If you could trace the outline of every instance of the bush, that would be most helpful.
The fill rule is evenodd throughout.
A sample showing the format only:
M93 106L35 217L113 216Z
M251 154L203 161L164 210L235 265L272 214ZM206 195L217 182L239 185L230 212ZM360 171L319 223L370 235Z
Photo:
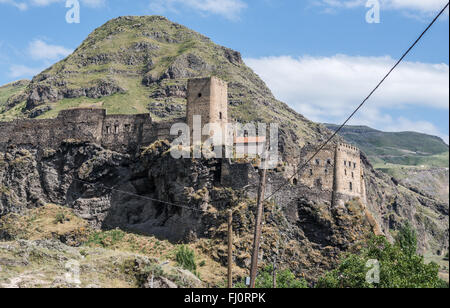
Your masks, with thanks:
M277 288L308 288L307 283L304 279L296 279L295 275L291 271L287 269L285 270L277 272L276 280L277 282ZM273 288L273 266L268 264L264 269L260 270L257 276L255 284L255 288ZM241 282L235 285L236 288L245 288L247 287L244 282L244 279L242 279Z
M394 246L383 237L375 237L371 238L359 254L354 254L347 256L336 269L330 272L320 279L316 287L321 288L440 288L447 284L439 278L439 266L433 263L429 264L425 264L423 257L415 253L417 243L414 236L415 232L411 232L412 228L408 225L400 233ZM378 260L380 267L380 279L379 283L369 283L366 279L366 275L370 269L366 266L369 260Z
M416 232L413 228L409 222L408 222L402 226L396 238L396 244L402 249L404 253L412 257L416 254L417 250L417 237Z
M63 224L66 220L67 222L67 218L66 216L63 212L60 212L55 215L54 224Z
M176 253L176 261L178 265L184 269L191 271L192 273L196 273L197 267L195 260L195 252L184 245L183 245L178 248L178 249Z

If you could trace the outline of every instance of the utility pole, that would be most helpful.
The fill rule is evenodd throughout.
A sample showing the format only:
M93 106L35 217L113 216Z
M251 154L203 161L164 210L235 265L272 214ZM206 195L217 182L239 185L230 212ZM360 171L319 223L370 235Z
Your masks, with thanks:
M233 286L232 273L232 264L233 244L233 233L232 235L233 230L232 226L233 216L233 211L229 209L228 216L228 287L230 290Z
M262 165L263 169L260 172L260 183L258 191L257 205L257 209L254 234L253 247L250 276L250 288L255 288L256 277L257 273L259 253L262 224L263 208L265 189L266 183L267 169L265 163L265 159L262 159Z
M276 281L277 277L277 257L275 257L273 264L273 288L276 289L277 287L277 279Z

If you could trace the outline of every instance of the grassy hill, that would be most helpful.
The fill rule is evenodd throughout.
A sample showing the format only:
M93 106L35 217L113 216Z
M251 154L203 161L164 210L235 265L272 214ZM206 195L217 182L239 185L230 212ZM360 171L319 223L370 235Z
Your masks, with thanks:
M39 74L21 91L12 93L9 99L11 105L9 109L0 111L0 121L8 121L17 116L32 118L53 118L61 109L96 106L105 108L109 114L121 114L150 113L155 121L161 121L185 115L186 95L186 85L189 78L209 76L218 76L229 83L229 91L230 113L232 118L241 122L263 121L280 123L282 131L281 136L285 152L292 153L299 147L309 142L321 142L330 132L321 126L306 119L275 98L262 80L243 62L240 53L214 43L208 38L181 25L172 22L161 16L136 16L134 17L119 17L108 22L92 32L82 44L69 56Z
M5 113L8 108L9 108L8 103L8 99L13 96L24 91L27 86L28 86L29 82L28 80L20 80L22 81L18 81L4 85L5 86L0 86L0 119L1 121L2 113ZM12 113L10 113L10 116L12 116Z
M347 126L341 130L340 135L348 141L362 149L376 167L385 167L391 165L414 166L437 167L449 167L449 146L439 137L413 132L384 132L364 126ZM330 130L336 130L339 126L331 124L325 124Z

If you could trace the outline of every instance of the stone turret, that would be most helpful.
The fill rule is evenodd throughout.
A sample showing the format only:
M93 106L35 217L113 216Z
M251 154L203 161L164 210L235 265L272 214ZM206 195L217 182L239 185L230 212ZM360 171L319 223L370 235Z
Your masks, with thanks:
M352 198L359 197L364 204L365 202L365 187L363 169L361 165L361 154L359 149L354 146L347 144L341 143L336 146L335 155L334 187L333 189L334 197L334 202L335 204L339 203L340 196L344 196Z

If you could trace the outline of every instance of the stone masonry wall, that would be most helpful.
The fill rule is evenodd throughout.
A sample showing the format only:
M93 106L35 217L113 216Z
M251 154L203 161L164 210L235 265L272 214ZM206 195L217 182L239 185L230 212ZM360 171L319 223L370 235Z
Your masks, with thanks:
M71 109L61 111L56 119L50 119L38 120L34 119L18 120L11 122L0 123L0 151L5 149L9 146L57 148L64 140L73 139L98 144L108 149L120 152L125 152L136 151L140 146L149 144L154 141L155 132L152 121L149 115L144 114L138 115L107 115L104 109L87 108L85 109Z

